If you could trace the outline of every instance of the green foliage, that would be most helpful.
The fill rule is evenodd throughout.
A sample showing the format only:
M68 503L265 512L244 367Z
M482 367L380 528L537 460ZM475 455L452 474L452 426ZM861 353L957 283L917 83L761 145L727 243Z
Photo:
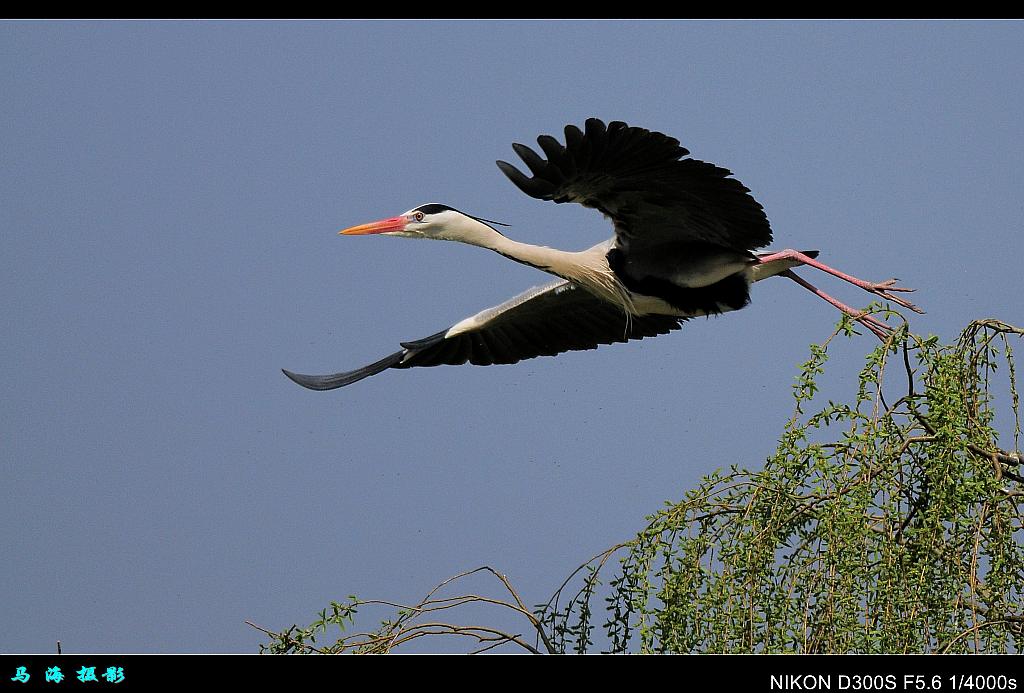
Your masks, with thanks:
M866 357L851 403L817 402L820 381L836 338L853 334L853 325L845 318L831 338L812 348L794 383L794 413L785 426L776 450L757 472L734 467L710 474L681 500L654 514L641 532L584 563L566 579L549 601L530 613L503 575L483 567L502 582L505 598L470 595L442 598L436 592L467 574L446 581L415 606L392 605L399 613L372 633L346 635L321 650L310 644L332 624L345 629L360 605L375 603L351 599L307 628L275 633L265 651L385 651L424 634L470 635L480 651L501 645L546 652L627 651L662 652L1019 652L1024 625L1024 479L1020 475L1020 454L1001 450L996 419L1012 429L1004 445L1018 452L1021 426L1012 344L1024 331L993 320L972 322L953 345L910 334L904 324ZM432 613L480 601L513 612L527 623L533 645L520 634L427 620ZM997 415L996 403L1009 402Z

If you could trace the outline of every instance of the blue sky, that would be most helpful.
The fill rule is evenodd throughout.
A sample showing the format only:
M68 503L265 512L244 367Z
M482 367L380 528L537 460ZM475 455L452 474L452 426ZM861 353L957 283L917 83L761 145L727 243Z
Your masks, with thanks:
M252 652L263 639L245 619L273 628L311 620L329 601L349 594L410 601L450 574L488 563L505 572L530 604L544 601L576 564L637 531L644 518L718 466L762 464L790 410L790 384L810 342L826 338L837 316L828 305L781 278L756 285L751 307L657 339L500 367L450 367L387 372L343 390L316 394L293 385L278 369L317 373L358 367L548 278L477 247L377 237L338 237L336 230L434 201L513 224L507 235L529 242L579 250L609 236L612 229L595 211L535 201L517 191L493 165L519 143L596 115L670 133L697 157L730 168L766 208L779 248L819 249L824 261L868 279L901 278L929 314L912 317L913 330L950 339L972 318L995 317L1021 325L1020 262L1024 224L1024 25L1019 23L737 22L289 22L9 22L0 24L1 166L0 370L0 554L0 652L64 651ZM870 334L838 347L834 368L852 370L875 344ZM855 305L867 305L868 294L806 270L803 276ZM853 383L830 375L828 397L848 396Z

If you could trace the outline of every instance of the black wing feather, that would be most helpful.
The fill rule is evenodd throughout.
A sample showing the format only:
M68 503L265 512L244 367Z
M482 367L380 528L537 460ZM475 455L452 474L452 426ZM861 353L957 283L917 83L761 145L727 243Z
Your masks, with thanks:
M306 375L294 373L284 369L281 369L285 375L298 384L311 390L329 390L339 388L398 365L407 352L404 350L390 355L374 363L352 371L328 375Z
M627 316L620 308L600 299L573 282L562 280L553 284L532 289L499 306L482 311L471 318L474 322L470 329L450 336L446 330L419 340L402 342L403 349L363 368L330 375L303 375L284 370L285 375L298 384L313 390L328 390L344 386L391 368L406 368L470 363L476 365L509 364L540 356L552 356L567 351L594 349L598 346L665 334L680 327L685 318L666 315Z
M541 135L537 141L547 160L522 143L512 146L532 174L528 176L507 162L497 161L500 170L523 192L535 198L559 202L575 202L600 210L614 221L618 247L640 253L670 244L704 242L744 252L769 245L773 235L762 207L728 169L687 157L690 153L673 137L616 121L605 125L600 119L590 118L582 131L574 125L565 126L565 146L549 135Z

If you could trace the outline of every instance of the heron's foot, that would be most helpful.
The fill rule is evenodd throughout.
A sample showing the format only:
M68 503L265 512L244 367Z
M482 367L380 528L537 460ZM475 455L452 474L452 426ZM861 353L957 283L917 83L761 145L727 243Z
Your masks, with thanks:
M866 311L857 311L848 313L851 318L865 327L869 330L877 337L884 342L894 333L894 328L871 315Z
M921 314L925 314L925 311L905 299L895 295L891 292L912 292L916 289L894 285L899 279L893 278L880 282L861 282L857 284L869 292L876 295L885 300L890 301L905 308Z
M875 289L885 289L890 291L905 292L912 292L916 290L912 288L900 287L893 286L900 279L896 278L891 278L882 282L877 282L870 285Z

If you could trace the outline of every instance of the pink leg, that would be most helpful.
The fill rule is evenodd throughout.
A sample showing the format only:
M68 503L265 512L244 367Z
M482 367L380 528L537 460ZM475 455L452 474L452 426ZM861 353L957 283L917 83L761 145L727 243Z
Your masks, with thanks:
M886 300L891 301L903 307L919 313L925 312L908 301L889 292L909 292L914 290L908 288L894 286L896 279L890 279L879 283L868 282L839 271L812 258L798 251L788 249L781 251L759 256L758 261L763 264L781 260L794 260L828 273L861 288Z
M885 341L892 332L892 328L883 322L861 311L856 310L846 305L799 277L791 270L786 270L779 275L789 278L826 301L867 328L881 340Z

